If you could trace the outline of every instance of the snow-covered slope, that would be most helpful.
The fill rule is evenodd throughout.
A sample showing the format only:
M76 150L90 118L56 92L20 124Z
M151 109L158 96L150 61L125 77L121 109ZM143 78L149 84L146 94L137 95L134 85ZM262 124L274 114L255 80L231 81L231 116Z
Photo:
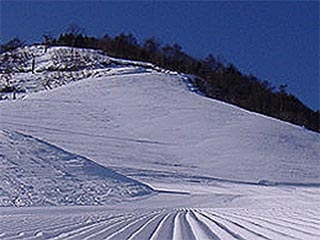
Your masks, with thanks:
M16 71L8 81L1 77L0 89L8 84L19 90L14 96L19 100L13 100L13 92L3 90L0 105L0 195L1 206L38 206L29 208L1 207L0 239L172 239L176 240L201 239L320 239L319 201L320 169L320 135L305 129L207 98L195 93L186 76L160 69L150 64L114 59L92 50L61 48L49 48L47 53L39 46L22 50L36 55L34 74L30 70L31 59L27 53L23 72ZM104 204L104 206L63 206L68 205L89 205ZM73 59L81 59L80 63L75 68ZM149 183L155 191L141 182ZM111 202L119 203L107 206Z
M246 111L225 103L206 98L190 91L185 84L186 78L180 75L160 72L148 67L137 67L135 63L117 61L118 65L114 69L118 74L114 76L89 77L85 80L71 83L63 87L30 95L25 99L17 101L0 101L1 126L18 130L42 139L68 150L85 156L105 166L111 166L123 173L147 181L157 181L165 179L188 181L211 181L215 180L269 184L273 183L315 185L320 184L320 135L296 126ZM124 66L132 71L123 74L119 70ZM104 59L101 64L95 64L100 70L109 68L103 66ZM64 50L53 48L47 53Z
M47 90L67 84L71 82L76 81L90 77L97 77L114 75L119 74L126 74L139 71L145 71L152 68L152 69L162 70L151 64L133 61L112 58L100 51L88 49L61 47L52 47L45 50L45 46L41 46L24 47L11 52L7 52L0 55L0 100L6 99L21 98L31 93L43 90ZM13 88L16 91L13 93Z
M89 160L76 154L72 154L54 146L34 138L16 132L0 131L0 167L1 171L0 178L0 206L35 206L58 205L99 205L131 200L150 195L152 191L150 188L138 182L116 173Z

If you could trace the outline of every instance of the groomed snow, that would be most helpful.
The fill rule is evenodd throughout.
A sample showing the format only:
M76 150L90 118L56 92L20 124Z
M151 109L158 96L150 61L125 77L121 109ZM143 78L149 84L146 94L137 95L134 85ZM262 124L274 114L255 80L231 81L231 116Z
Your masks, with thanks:
M15 170L25 170L30 176L34 176L33 169L53 181L59 179L60 171L74 172L81 181L90 183L92 178L97 179L91 187L100 187L102 182L108 187L118 189L118 204L109 206L107 201L102 203L106 206L79 206L49 207L39 203L37 208L0 208L1 219L0 238L7 239L320 239L319 200L320 192L320 135L297 126L247 111L222 102L206 98L194 92L186 76L160 69L150 64L113 59L92 50L77 50L82 57L86 56L88 68L75 71L50 70L51 75L57 76L55 83L46 89L38 79L48 79L48 66L52 65L52 52L57 51L68 56L71 50L67 48L51 48L45 55L39 46L37 69L44 69L33 74L29 72L18 74L15 83L18 87L29 86L27 91L20 95L23 99L11 100L10 94L3 96L9 99L0 102L1 148L1 159L6 170L4 175L1 170L1 178L6 176L15 181L24 179L23 175L16 175ZM107 173L105 177L89 174L87 167L74 169L65 163L69 158L88 166L101 169ZM150 196L132 202L131 187L140 191L132 197ZM83 194L81 187L72 179L72 191ZM34 189L43 186L47 190L49 186L33 180ZM1 186L7 193L17 188ZM23 168L25 160L30 167ZM115 183L114 178L124 180ZM63 186L62 182L57 181L58 186ZM59 171L52 170L59 165ZM66 81L68 74L73 77ZM152 192L148 185L157 193Z
M293 125L245 111L239 108L217 101L206 98L189 91L180 75L171 75L150 70L151 72L135 73L97 78L90 78L48 91L43 91L18 101L2 101L0 108L1 112L0 121L2 127L26 133L75 153L82 155L107 167L112 166L127 172L132 172L139 178L139 171L142 176L153 171L158 171L160 175L189 177L193 176L254 183L269 183L320 184L320 135Z
M157 195L155 200L149 198L137 204L119 205L115 207L102 206L90 207L62 207L20 208L0 208L1 220L1 230L0 235L1 239L58 239L62 240L93 239L156 239L160 240L167 239L181 240L196 239L200 240L209 239L251 239L255 240L266 239L289 240L293 239L308 240L317 240L320 236L320 220L318 213L320 209L317 198L308 193L308 189L293 191L290 196L287 189L267 189L268 197L261 188L267 188L259 186L254 190L257 195L253 196L251 188L239 186L231 186L244 194L246 194L242 200L240 195L234 203L231 196L215 195L207 196L207 206L213 201L212 208L196 207L199 202L205 203L197 194L186 198L193 198L192 202L193 207L182 207L184 200L177 195L164 194L159 206L157 200L161 194ZM226 191L230 186L218 186ZM179 207L172 205L173 199ZM284 201L290 201L290 205ZM256 199L259 195L260 199Z

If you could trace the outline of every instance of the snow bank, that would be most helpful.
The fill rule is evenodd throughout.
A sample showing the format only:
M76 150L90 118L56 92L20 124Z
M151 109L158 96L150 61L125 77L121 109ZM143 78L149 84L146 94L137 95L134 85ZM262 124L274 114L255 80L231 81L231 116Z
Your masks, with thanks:
M0 167L1 171L0 180L0 206L27 206L66 205L97 205L114 203L123 201L127 201L150 195L152 191L150 188L138 182L116 173L109 169L101 166L81 156L67 152L57 147L29 136L24 135L16 132L0 131Z

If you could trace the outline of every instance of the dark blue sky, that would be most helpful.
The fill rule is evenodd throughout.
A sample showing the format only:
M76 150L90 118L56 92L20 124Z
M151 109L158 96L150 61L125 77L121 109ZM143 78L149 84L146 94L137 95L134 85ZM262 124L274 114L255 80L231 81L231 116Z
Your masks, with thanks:
M86 34L99 37L108 34L113 36L121 32L132 33L140 40L153 36L165 43L178 43L182 46L184 51L200 59L211 53L215 56L219 56L232 63L241 71L247 74L253 74L262 80L267 80L277 87L283 83L288 84L288 91L294 94L310 107L319 110L319 1L286 1L282 2L274 1L265 2L257 1L247 2L183 1L168 2L156 1L130 2L98 1L23 1L1 0L1 18L0 41L4 43L16 36L30 43L42 40L41 35L46 32L50 32L55 36L64 31L69 23L75 23L85 28Z

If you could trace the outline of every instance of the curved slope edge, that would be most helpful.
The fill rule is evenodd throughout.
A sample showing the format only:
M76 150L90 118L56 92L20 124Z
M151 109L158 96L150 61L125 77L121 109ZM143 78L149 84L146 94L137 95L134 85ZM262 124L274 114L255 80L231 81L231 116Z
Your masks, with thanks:
M121 175L109 169L95 163L81 156L67 152L57 147L40 140L34 138L17 132L4 131L0 131L0 167L1 171L0 180L0 206L21 206L70 205L100 205L132 200L152 194L152 189L136 181Z

